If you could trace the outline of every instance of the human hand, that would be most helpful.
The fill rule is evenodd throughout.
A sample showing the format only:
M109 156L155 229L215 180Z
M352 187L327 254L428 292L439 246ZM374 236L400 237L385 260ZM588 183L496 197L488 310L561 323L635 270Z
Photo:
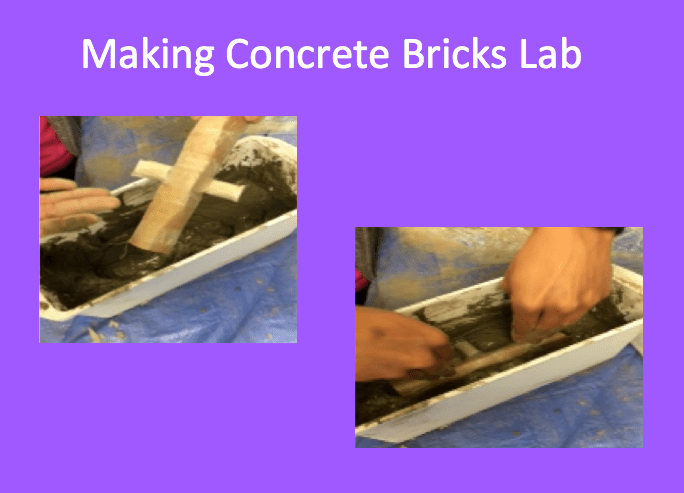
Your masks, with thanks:
M513 313L512 337L514 341L536 343L578 320L591 308L610 293L611 268L611 246L614 232L592 228L566 228L535 228L530 237L511 263L504 278L503 287L510 295Z
M76 183L72 181L58 178L40 178L40 192L53 192L40 194L40 237L70 231L76 231L98 222L99 217L92 213L114 209L120 206L120 200L110 196L109 190L101 189L85 188L77 189Z
M248 123L256 123L260 121L265 117L262 116L243 116L244 120ZM199 116L191 116L191 118L197 121L198 120L203 117Z
M356 307L355 320L356 381L368 381L382 379L420 378L429 375L439 376L454 354L447 336L440 330L405 316L388 311L364 307Z

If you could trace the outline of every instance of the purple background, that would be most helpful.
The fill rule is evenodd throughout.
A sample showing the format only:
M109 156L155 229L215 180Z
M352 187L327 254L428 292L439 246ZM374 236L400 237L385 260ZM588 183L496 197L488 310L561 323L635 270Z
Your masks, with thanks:
M681 436L677 388L682 386L667 353L681 347L681 327L670 318L679 303L681 224L681 88L675 93L674 65L681 65L680 19L671 2L423 2L374 6L370 2L298 3L168 2L152 7L141 1L88 2L5 7L6 25L2 34L6 113L4 119L6 191L2 205L13 241L4 243L5 312L1 362L4 410L2 439L5 491L143 491L284 490L315 491L365 489L380 491L389 484L408 489L517 485L557 490L655 486L677 472ZM544 452L496 450L410 453L354 450L353 437L353 313L351 309L352 227L363 225L424 226L532 226L619 224L647 226L649 247L649 341L645 450L596 455L589 451ZM81 345L37 345L35 294L38 269L35 230L35 170L38 114L211 114L241 111L299 116L299 344L286 346L254 345L103 345L89 350ZM234 70L224 61L225 45L238 36L263 45L384 45L390 51L390 69L296 69ZM171 45L214 45L215 74L200 78L189 70L82 70L82 38L141 46L144 35L155 45L168 36ZM470 42L473 35L489 46L506 46L506 69L403 69L403 38L417 38L437 46L448 36L452 47ZM549 44L559 47L562 35L583 51L579 69L531 70L518 68L520 39L526 37L531 48Z

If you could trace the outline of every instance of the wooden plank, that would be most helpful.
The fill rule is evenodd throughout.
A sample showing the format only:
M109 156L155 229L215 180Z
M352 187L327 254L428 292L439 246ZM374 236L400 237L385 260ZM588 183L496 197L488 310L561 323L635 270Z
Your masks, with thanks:
M457 380L471 373L491 366L509 361L524 355L534 349L554 344L567 339L566 335L562 333L557 333L537 344L525 343L512 343L498 350L488 353L478 352L468 359L454 367L454 375L440 378L436 380L412 379L395 380L391 382L394 389L402 396L411 396L419 394L450 381Z
M199 121L186 140L179 157L168 176L167 181L160 186L138 227L129 241L131 245L141 249L162 254L171 252L181 233L200 201L204 191L209 185L219 169L221 158L225 156L245 130L247 123L241 116L205 116Z

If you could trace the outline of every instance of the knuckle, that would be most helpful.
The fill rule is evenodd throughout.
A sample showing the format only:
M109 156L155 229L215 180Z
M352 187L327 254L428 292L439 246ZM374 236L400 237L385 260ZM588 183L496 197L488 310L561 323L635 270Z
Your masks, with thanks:
M554 310L562 314L567 314L571 313L576 310L579 306L578 302L570 300L564 300L556 303L554 306Z
M514 303L513 304L514 308L517 308L526 312L534 312L539 311L542 307L542 303L536 300L523 298Z

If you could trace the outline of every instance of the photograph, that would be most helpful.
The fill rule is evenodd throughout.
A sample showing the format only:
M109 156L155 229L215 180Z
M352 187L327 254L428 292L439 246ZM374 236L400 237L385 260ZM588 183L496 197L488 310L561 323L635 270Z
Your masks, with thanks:
M682 137L680 56L681 2L544 1L323 2L76 2L67 3L13 2L6 8L5 49L5 226L4 366L6 492L113 493L410 492L454 489L502 493L519 488L528 493L667 491L677 484L679 414L674 368L684 342L676 311L681 282L676 260L680 238ZM648 230L649 325L661 338L649 344L648 397L644 407L643 320L644 230ZM39 263L35 262L31 173L36 119L39 123ZM355 311L347 311L345 282L354 229ZM189 116L223 109L279 113L298 116ZM37 341L30 299L39 280L39 328ZM299 198L298 137L303 139L302 202ZM381 449L434 449L420 457ZM78 112L91 116L33 116L34 104L39 114ZM554 226L472 226L523 223ZM592 449L611 449L597 461ZM354 443L346 429L354 415ZM531 470L533 481L515 479Z
M356 448L558 448L643 447L643 227L405 227L383 228L355 227L355 416Z
M40 342L139 343L185 342L297 343L297 117L270 116L40 116Z

